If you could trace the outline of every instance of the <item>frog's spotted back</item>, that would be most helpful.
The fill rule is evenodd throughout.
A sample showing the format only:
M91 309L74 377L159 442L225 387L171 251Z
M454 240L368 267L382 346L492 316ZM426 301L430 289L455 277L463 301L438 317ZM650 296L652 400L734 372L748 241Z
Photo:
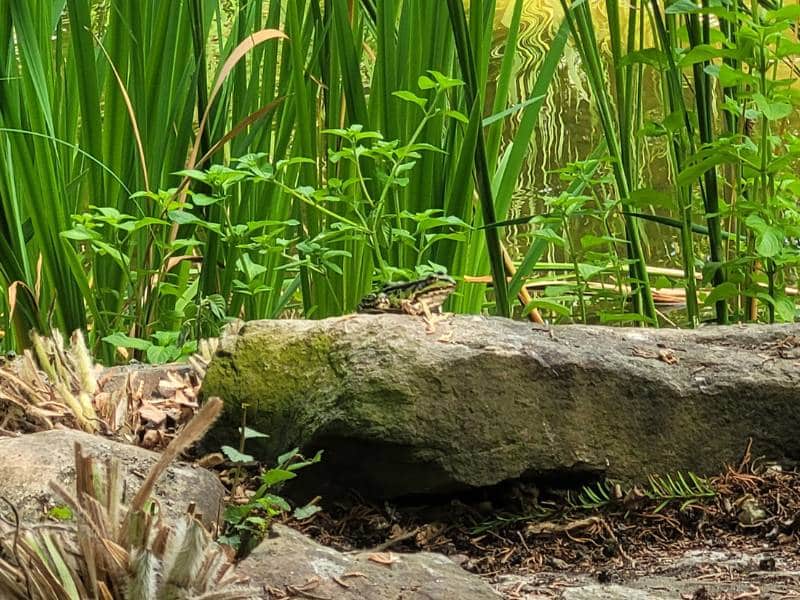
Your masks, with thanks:
M418 315L424 312L435 312L440 310L443 303L455 288L456 282L449 276L441 274L432 274L422 279L408 282L398 282L385 285L379 292L370 294L364 297L358 306L358 311L368 313L379 313L386 312Z

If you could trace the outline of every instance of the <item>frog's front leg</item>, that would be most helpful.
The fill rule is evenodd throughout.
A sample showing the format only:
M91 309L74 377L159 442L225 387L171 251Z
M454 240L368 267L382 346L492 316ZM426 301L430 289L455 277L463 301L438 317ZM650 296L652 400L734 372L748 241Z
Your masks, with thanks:
M414 316L422 316L426 326L427 333L435 333L435 323L442 319L441 312L441 307L439 306L435 314L424 300L411 300L405 299L400 302L401 309L407 314Z

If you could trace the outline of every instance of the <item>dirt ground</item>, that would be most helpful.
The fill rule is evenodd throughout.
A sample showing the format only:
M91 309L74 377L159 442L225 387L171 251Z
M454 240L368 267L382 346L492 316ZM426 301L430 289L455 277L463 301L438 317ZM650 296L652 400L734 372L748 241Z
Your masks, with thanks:
M437 505L342 503L330 507L307 522L291 524L321 542L342 550L369 548L396 552L426 550L445 553L468 570L481 575L509 600L564 598L570 600L662 599L727 600L753 598L800 598L800 547L797 540L800 523L800 472L757 463L747 454L741 464L716 477L704 479L687 475L653 479L648 485L626 489L612 484L592 486L582 492L544 491L530 485L517 484Z

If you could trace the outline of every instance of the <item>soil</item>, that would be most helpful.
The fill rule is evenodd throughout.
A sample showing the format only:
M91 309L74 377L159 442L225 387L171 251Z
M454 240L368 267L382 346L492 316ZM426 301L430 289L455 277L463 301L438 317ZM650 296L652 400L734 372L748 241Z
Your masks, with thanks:
M330 506L307 522L291 524L320 542L340 550L367 549L396 552L431 551L445 553L467 570L483 576L508 600L547 598L583 599L676 598L695 600L761 598L800 598L800 548L797 541L800 524L800 472L757 463L747 454L741 464L716 477L705 479L688 476L654 479L648 485L624 490L612 484L591 486L592 493L540 489L529 484L504 485L479 496L456 498L447 503L372 504L357 500Z

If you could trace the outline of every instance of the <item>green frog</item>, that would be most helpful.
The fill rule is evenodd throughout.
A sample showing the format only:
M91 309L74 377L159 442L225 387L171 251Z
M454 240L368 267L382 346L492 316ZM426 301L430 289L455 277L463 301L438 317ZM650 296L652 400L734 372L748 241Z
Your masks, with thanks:
M432 274L427 277L415 281L392 283L386 285L378 292L367 295L358 305L358 312L367 313L401 313L416 316L423 316L430 327L434 322L433 313L441 313L442 305L455 288L456 284L455 280L444 274Z

